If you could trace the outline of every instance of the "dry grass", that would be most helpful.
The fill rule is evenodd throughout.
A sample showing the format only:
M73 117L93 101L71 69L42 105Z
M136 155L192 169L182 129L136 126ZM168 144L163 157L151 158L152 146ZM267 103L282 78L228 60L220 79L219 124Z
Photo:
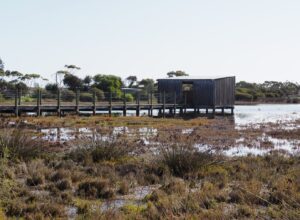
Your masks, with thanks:
M0 157L4 157L3 156L6 150L8 155L11 159L19 159L28 160L37 157L41 151L40 145L41 143L35 140L33 140L31 136L27 134L24 130L20 129L8 129L5 131L0 132Z
M38 153L33 156L25 156L30 148L22 144L26 137L19 136L16 141L5 141L5 143L19 143L11 146L21 146L14 157L9 157L9 152L4 146L0 161L0 193L1 197L0 210L7 216L11 218L36 219L64 219L68 218L66 210L69 206L77 208L77 219L84 219L300 219L300 159L296 156L289 157L279 154L227 158L200 151L193 147L196 140L226 147L238 137L245 137L245 144L262 134L261 128L248 128L242 131L230 130L227 124L218 123L213 125L205 125L194 129L191 134L185 134L179 129L171 126L166 129L161 123L158 134L150 140L159 143L154 154L149 154L138 138L133 138L129 135L117 135L108 142L100 139L88 139L71 143L74 150L46 155ZM113 203L116 200L131 201L122 207L103 210L103 205L109 201ZM135 190L147 189L141 198L136 197L140 192ZM79 118L89 123L91 119ZM6 135L4 139L11 140ZM134 119L132 123L139 123ZM155 184L155 188L150 187Z

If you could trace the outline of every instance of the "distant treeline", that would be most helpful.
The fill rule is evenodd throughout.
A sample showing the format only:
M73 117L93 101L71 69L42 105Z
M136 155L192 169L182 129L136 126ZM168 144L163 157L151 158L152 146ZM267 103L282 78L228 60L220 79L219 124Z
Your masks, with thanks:
M270 81L266 81L263 83L252 83L241 81L236 84L236 100L239 101L273 101L292 102L296 103L300 100L298 98L300 94L300 84L287 81L285 82Z
M76 95L75 94L78 89L81 91L81 98L88 101L93 99L91 91L95 93L99 99L105 98L110 93L114 93L115 97L122 97L122 87L137 88L140 90L142 95L150 91L157 91L157 83L152 79L147 78L138 80L137 76L133 75L128 76L124 81L119 76L108 74L97 74L93 76L87 75L85 77L81 78L77 76L77 72L81 68L75 65L65 65L63 69L56 72L55 75L55 82L51 83L43 82L48 80L35 73L21 73L18 71L5 70L3 61L0 58L0 91L13 90L18 88L25 92L30 89L39 87L39 83L45 85L42 89L44 93L55 94L57 93L58 88L64 88L65 96L74 99ZM298 102L300 87L299 83L287 82L267 81L263 83L252 83L241 81L236 84L236 101L261 101L263 102L269 100L294 102ZM179 71L171 71L165 74L169 77L186 76L189 75L183 71L177 70ZM134 94L126 94L126 99L130 101L134 99ZM0 100L6 98L0 92Z

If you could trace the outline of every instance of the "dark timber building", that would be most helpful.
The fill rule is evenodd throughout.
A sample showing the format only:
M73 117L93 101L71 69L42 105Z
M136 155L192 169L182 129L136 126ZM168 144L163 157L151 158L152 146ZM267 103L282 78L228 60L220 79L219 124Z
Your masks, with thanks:
M201 108L208 109L212 109L214 113L215 109L222 109L223 114L225 109L229 109L233 110L234 106L235 96L235 76L209 77L196 77L186 76L184 77L178 77L170 78L158 79L158 91L161 93L176 93L176 100L178 104L184 105L188 108L201 109Z

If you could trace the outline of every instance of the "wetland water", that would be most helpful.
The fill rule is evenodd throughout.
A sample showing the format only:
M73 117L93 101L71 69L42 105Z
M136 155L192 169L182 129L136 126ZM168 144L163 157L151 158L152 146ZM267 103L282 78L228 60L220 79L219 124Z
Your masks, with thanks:
M263 155L275 151L279 151L286 154L300 154L300 139L296 137L273 137L267 133L273 130L288 131L298 131L300 127L300 105L294 104L261 104L263 105L241 106L236 106L234 116L225 118L221 117L217 118L217 125L211 127L201 128L201 126L187 127L164 128L142 127L129 127L125 126L117 127L90 127L72 128L68 127L56 128L49 128L39 129L42 139L47 141L65 143L87 138L99 139L106 141L119 136L128 139L130 138L140 142L141 146L145 146L153 152L156 152L156 146L166 137L179 136L185 136L185 140L189 140L200 150L210 150L215 153L220 153L229 156L245 156L249 154L258 155ZM168 139L177 143L177 137ZM216 131L217 135L213 132Z
M299 121L300 117L300 104L262 104L260 105L256 105L248 106L250 105L240 106L236 106L235 109L235 123L237 126L244 125L262 123L270 123L280 122L284 123L293 121L298 119Z

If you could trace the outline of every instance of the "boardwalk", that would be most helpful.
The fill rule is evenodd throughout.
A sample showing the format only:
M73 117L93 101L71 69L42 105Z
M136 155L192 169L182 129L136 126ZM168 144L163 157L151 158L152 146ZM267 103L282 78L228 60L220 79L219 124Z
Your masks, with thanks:
M81 100L80 94L76 92L76 96L71 100L70 97L62 96L60 91L52 97L48 97L40 91L36 93L32 94L16 92L7 93L11 96L0 102L0 114L12 114L16 116L28 113L40 116L46 114L56 114L60 116L68 114L79 114L86 113L94 115L106 113L111 116L113 114L121 111L123 116L127 116L129 111L134 111L136 116L140 116L142 111L146 111L148 116L154 116L154 109L158 116L164 117L168 115L174 116L179 115L183 115L188 112L193 112L197 115L201 114L212 115L219 113L224 115L228 113L233 115L233 107L231 106L226 107L214 106L189 106L184 99L180 99L173 94L168 93L149 93L142 95L139 94L135 95L135 99L130 101L126 100L125 95L117 97L113 93L105 94L102 100L97 99L96 94L91 94L91 100ZM33 97L31 99L23 97ZM229 112L225 111L229 108Z

